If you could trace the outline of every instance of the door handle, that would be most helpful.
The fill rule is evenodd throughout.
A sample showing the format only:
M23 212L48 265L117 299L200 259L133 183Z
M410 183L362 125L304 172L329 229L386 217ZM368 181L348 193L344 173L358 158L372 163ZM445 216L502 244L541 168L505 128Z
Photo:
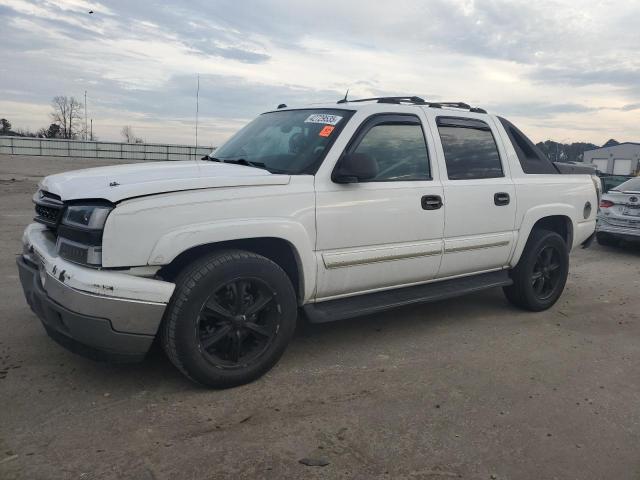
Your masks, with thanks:
M499 192L494 195L494 201L495 205L500 206L504 206L509 204L510 202L510 195L507 193L503 192Z
M426 195L421 198L421 205L424 210L436 210L441 208L443 204L441 197L437 195Z

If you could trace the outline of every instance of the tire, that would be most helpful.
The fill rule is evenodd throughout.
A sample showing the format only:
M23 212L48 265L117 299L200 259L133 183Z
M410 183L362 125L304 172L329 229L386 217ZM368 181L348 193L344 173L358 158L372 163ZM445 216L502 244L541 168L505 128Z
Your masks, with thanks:
M251 252L236 250L225 250L200 258L184 269L177 278L175 291L165 314L161 330L161 343L171 362L192 381L212 388L227 388L248 383L263 375L275 365L282 355L293 335L297 319L297 301L294 289L289 278L282 268L269 259Z
M596 239L599 245L606 246L617 246L619 245L619 241L614 237L609 234L600 232L596 232Z
M520 308L535 312L545 310L554 305L562 293L568 276L569 262L568 248L563 238L557 233L543 229L534 229L531 234L518 264L511 272L513 285L503 288L506 297L512 304Z

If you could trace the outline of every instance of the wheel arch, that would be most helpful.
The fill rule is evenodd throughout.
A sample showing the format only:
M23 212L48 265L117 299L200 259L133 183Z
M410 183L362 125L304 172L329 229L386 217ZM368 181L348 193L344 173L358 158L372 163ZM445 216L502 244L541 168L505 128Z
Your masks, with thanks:
M298 303L302 304L305 298L305 288L306 284L303 264L297 249L287 240L276 237L257 237L253 238L238 239L201 244L193 246L181 252L167 264L161 267L158 273L164 280L173 281L183 268L197 259L214 252L229 249L236 249L248 251L264 256L280 266L285 272L291 281L297 296Z
M573 243L573 224L571 218L565 215L551 215L539 219L533 226L531 231L538 229L543 229L555 232L562 236L570 251Z
M522 223L519 233L518 240L511 262L512 267L516 266L533 231L539 229L544 229L558 233L564 239L569 251L572 249L574 240L574 222L572 218L573 208L569 206L562 205L557 207L552 207L548 209L541 209L537 211L530 211Z

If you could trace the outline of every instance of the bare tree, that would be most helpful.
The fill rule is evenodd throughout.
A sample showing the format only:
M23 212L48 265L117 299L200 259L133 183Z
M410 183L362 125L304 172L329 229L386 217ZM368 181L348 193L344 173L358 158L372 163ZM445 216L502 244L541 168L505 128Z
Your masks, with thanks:
M128 125L125 125L121 130L121 134L126 143L144 143L143 139L140 139L142 138L136 136L134 132L132 127Z
M53 110L50 115L54 123L60 126L60 137L67 139L71 139L76 137L81 128L82 112L83 104L73 97L57 96L52 101L52 106Z

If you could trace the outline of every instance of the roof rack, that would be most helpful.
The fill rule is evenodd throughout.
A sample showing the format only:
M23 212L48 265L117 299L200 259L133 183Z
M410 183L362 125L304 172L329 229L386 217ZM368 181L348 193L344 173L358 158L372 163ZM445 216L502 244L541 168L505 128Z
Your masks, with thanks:
M474 113L481 113L486 114L487 112L486 110L478 107L472 107L466 103L462 102L436 102L428 104L430 107L435 108L450 107L467 110Z
M426 102L423 98L415 96L395 96L393 97L376 97L353 100L349 100L345 97L337 102L338 104L374 101L378 103L397 104L408 104L428 106L434 108L455 108L467 110L476 113L487 113L487 111L478 107L472 107L466 103L462 102Z
M394 97L376 97L353 100L349 100L345 98L338 101L337 104L350 103L364 102L371 101L377 101L377 103L386 103L397 104L406 103L422 105L427 105L427 102L423 99L419 97L415 96L396 96Z

